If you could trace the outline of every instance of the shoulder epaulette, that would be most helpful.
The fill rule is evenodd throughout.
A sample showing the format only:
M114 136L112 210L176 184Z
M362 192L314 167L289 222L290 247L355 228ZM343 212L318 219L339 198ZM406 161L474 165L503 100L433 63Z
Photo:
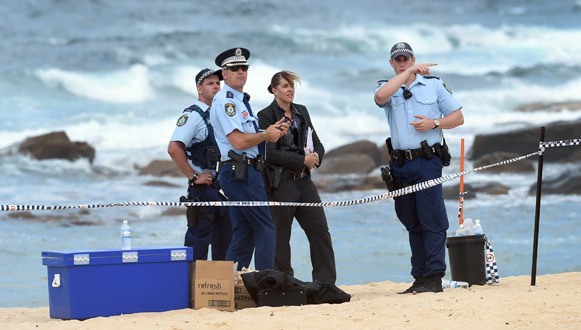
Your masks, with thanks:
M230 99L234 98L234 96L232 92L231 91L227 91L226 94L226 98L230 98Z
M189 107L183 110L183 112L190 112L195 111L199 113L203 113L203 111L198 105L194 104Z
M390 80L379 80L377 83L378 86L382 84L382 83L386 83Z
M209 111L203 111L198 105L194 104L189 107L183 110L185 111L182 112L190 112L194 111L197 112L206 123L207 125L208 121L208 117Z
M424 78L429 79L439 79L437 80L441 79L437 76L424 76Z

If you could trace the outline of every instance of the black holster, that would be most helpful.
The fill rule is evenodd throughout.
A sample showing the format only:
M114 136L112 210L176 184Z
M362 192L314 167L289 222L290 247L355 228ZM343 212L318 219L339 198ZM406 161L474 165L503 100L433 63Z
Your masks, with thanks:
M443 145L439 143L435 144L434 147L435 153L441 158L443 167L444 166L449 166L450 164L451 159L451 155L449 151L448 146L444 138L443 140Z
M425 158L429 160L433 158L434 152L430 146L428 144L426 140L422 140L424 141L421 141L421 147L425 155L424 156Z
M187 225L191 228L196 226L199 214L199 208L197 207L192 206L188 206L186 212ZM188 202L193 201L184 196L181 196L180 198L180 202Z
M228 156L234 161L233 168L234 175L235 179L240 180L246 180L247 176L248 166L249 160L248 162L248 157L245 152L241 155L240 155L231 150L228 152Z
M386 185L387 189L391 192L392 191L397 190L397 184L395 178L393 174L393 170L389 164L384 166L383 165L380 169L381 171L381 175L382 179Z

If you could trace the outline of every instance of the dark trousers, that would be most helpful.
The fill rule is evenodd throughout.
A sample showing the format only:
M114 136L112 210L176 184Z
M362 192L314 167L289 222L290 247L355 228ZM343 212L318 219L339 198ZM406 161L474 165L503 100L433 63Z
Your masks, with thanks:
M326 217L322 207L289 207L271 206L272 217L276 225L276 236L275 269L294 276L294 272L291 263L291 252L290 241L293 218L295 218L305 233L309 242L312 268L312 278L323 283L334 284L336 280L335 258ZM309 177L296 180L287 177L283 177L278 188L269 193L269 199L273 201L298 202L321 202L317 189Z
M233 206L229 208L232 227L232 240L227 253L227 260L238 262L238 270L249 266L254 251L255 269L260 270L273 269L274 265L275 233L275 227L268 206ZM267 201L262 174L251 166L248 167L248 174L245 180L236 179L232 170L232 166L227 165L220 168L219 180L222 188L230 201Z
M414 193L395 198L395 210L398 217L407 230L412 254L411 260L412 268L411 274L415 277L422 277L443 276L446 270L445 257L445 251L446 231L449 226L441 184L431 188ZM441 177L442 165L439 156L434 156L431 160L420 158L405 162L400 168L397 164L393 164L394 175L398 183L409 185Z
M209 247L211 244L212 260L226 260L226 255L232 236L232 230L229 213L227 207L199 206L197 211L198 215L196 224L188 228L185 235L185 246L193 247L194 260L207 260ZM218 188L213 186L195 185L189 189L188 196L190 200L201 201L220 201L224 199L218 192Z

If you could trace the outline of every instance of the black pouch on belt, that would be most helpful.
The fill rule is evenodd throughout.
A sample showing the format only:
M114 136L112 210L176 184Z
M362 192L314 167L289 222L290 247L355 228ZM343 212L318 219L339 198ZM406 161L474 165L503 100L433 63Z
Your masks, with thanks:
M246 180L247 176L248 168L248 158L246 154L247 153L243 153L241 157L235 164L234 172L235 174L235 178L238 180Z
M264 162L259 154L255 160L255 164L254 166L256 170L262 173L264 169Z
M428 144L426 140L422 140L424 141L421 141L421 147L424 154L424 157L429 160L433 158L434 153L432 149Z

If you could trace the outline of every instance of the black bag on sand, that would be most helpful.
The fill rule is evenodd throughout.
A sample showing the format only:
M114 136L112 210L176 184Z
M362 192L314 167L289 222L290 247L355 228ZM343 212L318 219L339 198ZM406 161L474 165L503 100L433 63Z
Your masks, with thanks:
M351 296L332 284L325 284L317 282L304 282L290 276L283 272L272 270L263 270L265 271L251 272L242 274L242 278L249 293L254 299L258 306L292 306L308 304L337 303L341 303L350 301Z

